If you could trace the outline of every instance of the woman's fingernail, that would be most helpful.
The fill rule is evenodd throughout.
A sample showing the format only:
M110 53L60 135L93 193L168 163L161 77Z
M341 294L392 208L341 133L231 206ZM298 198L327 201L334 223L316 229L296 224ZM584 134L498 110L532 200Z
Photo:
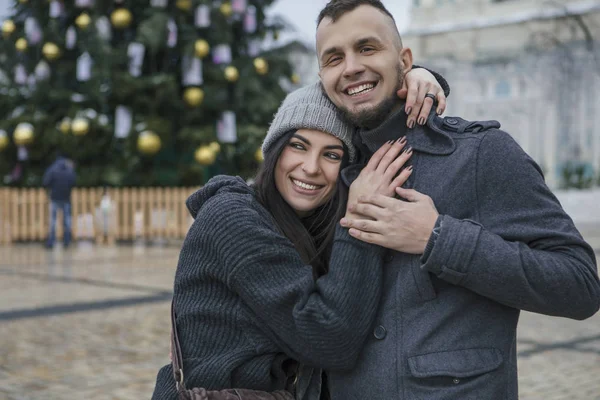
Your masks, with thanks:
M423 117L420 117L418 121L419 125L423 125L424 123L425 122Z
M408 123L409 128L412 129L414 126L415 125L415 121L414 120L410 120Z
M414 171L413 170L413 166L412 165L408 167L407 166L407 170L410 172Z
M412 107L408 107L406 110L406 113L407 115L411 113L412 109Z

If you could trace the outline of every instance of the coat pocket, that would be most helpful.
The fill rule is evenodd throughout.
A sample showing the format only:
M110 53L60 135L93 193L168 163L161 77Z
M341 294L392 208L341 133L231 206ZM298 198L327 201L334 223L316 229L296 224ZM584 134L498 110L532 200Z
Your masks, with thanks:
M432 353L414 356L408 359L409 372L410 376L407 380L407 397L412 400L440 400L444 399L479 400L505 400L507 384L503 378L501 366L503 362L501 351L494 348L476 348Z

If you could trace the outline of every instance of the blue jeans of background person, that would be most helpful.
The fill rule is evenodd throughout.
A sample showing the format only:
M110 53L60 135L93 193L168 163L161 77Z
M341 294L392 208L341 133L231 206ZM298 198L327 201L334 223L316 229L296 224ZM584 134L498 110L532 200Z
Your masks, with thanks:
M71 206L70 202L50 201L50 228L49 235L47 243L47 247L53 247L55 242L56 236L55 232L56 228L57 213L59 209L62 210L63 216L63 242L65 247L69 245L71 240Z

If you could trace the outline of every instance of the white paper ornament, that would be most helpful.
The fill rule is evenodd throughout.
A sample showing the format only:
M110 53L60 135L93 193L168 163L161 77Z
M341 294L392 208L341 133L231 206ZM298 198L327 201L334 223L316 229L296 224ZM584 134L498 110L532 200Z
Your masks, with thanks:
M168 0L151 0L150 3L151 7L164 8L168 5Z
M98 115L97 111L93 109L89 108L87 108L80 114L83 116L88 119L95 119Z
M248 7L244 16L244 31L247 33L252 33L256 32L257 26L256 7L252 5Z
M88 52L84 52L81 56L78 57L76 67L76 79L81 82L88 81L91 77L91 72L93 64L93 60Z
M45 80L49 78L51 74L51 70L50 67L46 61L42 59L36 66L34 70L35 77L40 81L41 81Z
M65 46L68 49L73 49L75 46L77 40L77 36L76 29L72 26L71 26L67 29L66 33Z
M178 37L178 30L177 25L173 19L169 19L167 26L168 33L167 40L167 45L169 48L173 48L177 45Z
M49 11L49 16L52 18L56 18L60 17L63 13L64 7L62 2L57 0L53 0L50 2Z
M17 84L22 85L26 83L28 78L28 76L25 68L22 64L18 64L15 66L14 73L14 80Z
M197 27L204 28L210 26L211 22L210 13L210 7L207 5L200 5L196 8L195 17L195 26Z
M112 28L111 24L109 20L106 16L102 16L97 18L95 24L97 33L100 38L107 42L112 39Z
M261 49L261 44L260 39L254 38L256 39L251 39L248 43L248 55L251 57L255 57L260 53Z
M89 8L93 7L94 3L94 0L75 0L75 6L79 8Z
M232 59L231 48L228 44L221 44L214 47L213 53L213 63L218 65L219 64L230 64Z
M125 106L117 106L115 112L115 137L120 138L125 138L129 136L132 126L132 114L131 109Z
M24 146L18 146L17 153L17 157L18 161L27 161L29 158L29 154L27 148Z
M198 86L203 84L203 77L202 60L196 57L184 56L182 60L182 82L183 86Z
M131 42L128 47L128 54L130 62L129 63L129 71L132 76L137 77L141 75L141 70L144 58L145 50L145 46L140 43Z
M232 10L234 13L241 14L245 12L247 7L247 0L232 0L231 4Z
M10 115L10 118L17 118L23 114L25 112L26 108L25 106L19 106L14 109Z
M25 31L25 35L30 45L34 45L38 44L42 38L42 31L40 25L34 17L27 17L25 21L24 29Z
M235 113L232 111L226 111L222 113L221 118L217 123L217 137L220 143L235 143L237 140L236 117Z
M27 79L27 85L30 90L35 90L37 85L37 81L35 76L34 74L30 74Z

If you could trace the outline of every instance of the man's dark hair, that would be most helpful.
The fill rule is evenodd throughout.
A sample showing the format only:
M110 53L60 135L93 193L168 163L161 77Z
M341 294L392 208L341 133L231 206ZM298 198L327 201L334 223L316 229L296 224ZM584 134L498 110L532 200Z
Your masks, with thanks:
M393 15L389 12L380 0L331 0L323 9L320 13L317 20L317 27L325 17L329 17L334 23L345 14L352 11L362 5L367 5L376 8L391 18L395 22Z
M360 6L365 5L376 8L391 19L391 25L398 35L398 40L397 45L402 49L402 40L396 24L396 22L392 14L387 9L380 0L330 0L328 4L321 11L317 19L317 28L324 18L330 18L334 23L345 14L354 10Z

